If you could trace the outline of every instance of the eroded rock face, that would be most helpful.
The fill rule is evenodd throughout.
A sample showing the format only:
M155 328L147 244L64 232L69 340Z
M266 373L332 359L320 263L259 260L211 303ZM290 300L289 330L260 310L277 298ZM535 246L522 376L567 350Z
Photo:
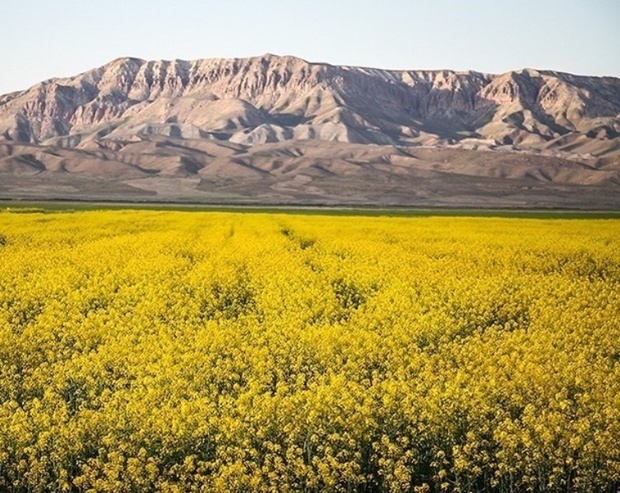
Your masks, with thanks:
M608 77L584 77L549 71L523 70L497 75L448 71L399 71L309 63L298 58L265 55L260 57L236 59L149 61L132 58L117 59L104 66L70 78L45 81L27 90L0 97L0 136L9 141L78 146L96 139L128 139L150 133L187 138L216 138L250 145L301 138L406 145L446 143L453 144L471 138L534 149L562 147L568 134L584 135L584 141L617 139L620 128L620 79Z

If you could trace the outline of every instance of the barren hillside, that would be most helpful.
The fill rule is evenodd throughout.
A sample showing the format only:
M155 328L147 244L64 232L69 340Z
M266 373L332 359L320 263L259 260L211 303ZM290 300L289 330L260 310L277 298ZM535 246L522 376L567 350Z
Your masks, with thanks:
M310 63L297 58L268 55L253 58L186 61L147 61L126 57L71 78L47 80L23 91L0 96L0 198L57 198L228 202L552 207L620 207L620 79L608 77L589 77L528 69L496 75L473 72L388 70Z

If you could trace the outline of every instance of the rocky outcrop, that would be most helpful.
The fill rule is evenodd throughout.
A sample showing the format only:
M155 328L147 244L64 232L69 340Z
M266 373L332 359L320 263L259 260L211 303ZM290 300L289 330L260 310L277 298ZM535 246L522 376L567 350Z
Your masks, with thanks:
M298 58L266 55L247 59L220 59L189 61L148 61L132 58L117 59L104 66L70 78L47 80L27 90L0 97L0 136L9 141L78 147L99 139L125 140L155 134L191 139L212 138L251 145L294 139L320 139L379 144L416 145L456 145L476 139L488 147L507 145L523 150L564 152L566 136L574 134L584 137L570 149L573 157L609 159L609 155L592 153L592 141L616 140L620 132L620 79L608 77L585 77L556 72L527 69L498 75L448 71L399 71L310 63Z
M46 81L23 91L0 96L0 199L140 200L223 203L414 206L619 209L620 201L620 79L608 77L585 77L555 72L526 69L498 75L449 71L400 71L310 63L298 58L268 55L253 58L186 61L147 61L126 57L74 77Z

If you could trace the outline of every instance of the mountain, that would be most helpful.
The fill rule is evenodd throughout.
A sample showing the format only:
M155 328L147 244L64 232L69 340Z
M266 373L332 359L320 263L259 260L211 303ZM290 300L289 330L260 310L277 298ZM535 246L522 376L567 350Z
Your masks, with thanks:
M26 90L0 96L0 197L265 203L490 206L523 207L620 207L620 78L590 77L527 69L497 75L474 72L389 70L310 63L295 57L263 56L243 59L148 61L125 57L74 77L44 81Z

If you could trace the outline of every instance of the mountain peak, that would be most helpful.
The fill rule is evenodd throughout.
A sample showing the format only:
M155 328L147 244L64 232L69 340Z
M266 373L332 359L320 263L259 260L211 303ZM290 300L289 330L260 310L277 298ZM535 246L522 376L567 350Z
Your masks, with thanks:
M23 197L23 190L41 190L44 197L72 194L92 199L102 185L116 197L134 197L146 193L167 200L252 200L269 202L423 204L498 206L588 204L604 207L618 207L620 176L620 80L612 77L590 77L526 68L497 75L451 70L389 70L308 62L298 57L267 54L248 58L189 60L146 60L126 56L72 77L48 80L23 91L0 96L0 194ZM595 198L580 199L587 185L596 188ZM107 198L104 191L95 198Z
M133 57L125 56L127 57L119 57L114 59L106 64L110 66L119 65L130 63L144 63L145 61L144 59Z
M528 68L496 75L446 70L422 71L404 71L310 63L298 57L266 53L257 57L230 59L150 61L132 57L117 58L104 66L69 78L52 80L31 90L0 97L0 135L10 141L79 143L105 135L106 139L129 138L149 132L160 132L189 137L204 136L241 142L257 128L252 138L252 144L261 143L256 135L268 135L270 139L342 139L362 143L416 145L432 142L445 144L473 138L504 144L547 147L571 133L608 138L620 131L620 81L615 78L582 77ZM342 126L346 131L333 133L333 125Z

